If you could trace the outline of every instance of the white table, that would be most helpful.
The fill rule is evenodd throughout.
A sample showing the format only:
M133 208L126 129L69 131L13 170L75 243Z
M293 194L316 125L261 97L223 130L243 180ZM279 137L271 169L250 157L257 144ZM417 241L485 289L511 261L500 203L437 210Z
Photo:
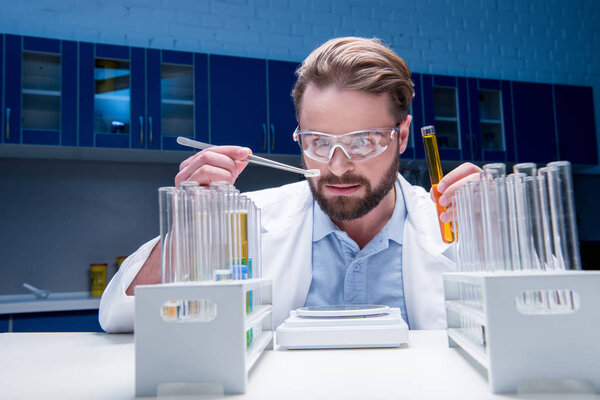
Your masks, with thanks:
M600 395L588 394L553 395L549 394L492 395L489 391L486 376L466 360L457 350L448 348L444 331L410 331L408 347L393 349L318 350L266 351L250 374L248 392L244 395L226 397L250 399L475 399L600 399ZM113 335L97 333L0 333L0 399L133 399L135 375L133 335Z

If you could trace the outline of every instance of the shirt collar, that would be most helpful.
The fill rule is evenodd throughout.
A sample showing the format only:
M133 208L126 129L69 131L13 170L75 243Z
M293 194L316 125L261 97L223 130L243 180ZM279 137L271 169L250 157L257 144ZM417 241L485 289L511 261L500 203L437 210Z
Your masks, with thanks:
M403 193L397 180L395 183L396 197L395 207L391 218L381 231L389 239L394 241L399 244L402 244L403 234L403 229L407 213ZM316 200L313 200L314 205L313 210L313 243L319 241L328 235L340 230L331 220L320 207Z

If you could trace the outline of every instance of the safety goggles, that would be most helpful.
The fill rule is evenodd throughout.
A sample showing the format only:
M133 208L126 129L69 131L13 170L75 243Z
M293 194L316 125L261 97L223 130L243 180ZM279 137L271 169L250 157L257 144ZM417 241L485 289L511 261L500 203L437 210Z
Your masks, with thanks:
M380 128L356 131L340 135L336 135L312 131L303 131L296 128L293 134L293 138L299 145L305 155L314 160L324 162L329 161L332 157L336 148L340 148L348 158L357 161L370 159L384 152L398 133L400 126L393 128Z

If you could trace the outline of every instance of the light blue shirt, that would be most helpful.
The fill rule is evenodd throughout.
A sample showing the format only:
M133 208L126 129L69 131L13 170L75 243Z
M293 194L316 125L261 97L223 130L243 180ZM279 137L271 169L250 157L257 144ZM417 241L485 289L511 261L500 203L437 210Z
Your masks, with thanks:
M398 182L395 183L396 204L391 218L381 231L361 250L355 241L350 238L346 232L340 230L322 210L315 200L313 210L312 280L305 306L323 305L356 304L380 304L400 308L403 320L408 323L404 294L402 271L402 243L403 229L407 213L403 196Z

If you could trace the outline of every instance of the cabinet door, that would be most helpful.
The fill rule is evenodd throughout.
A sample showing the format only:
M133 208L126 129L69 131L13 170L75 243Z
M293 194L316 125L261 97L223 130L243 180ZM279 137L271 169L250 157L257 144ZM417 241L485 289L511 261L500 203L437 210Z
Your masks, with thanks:
M421 74L413 73L411 79L414 84L415 95L412 100L409 113L412 117L412 121L410 127L407 148L401 157L405 159L424 158L424 152L421 133L420 129L424 126L423 111L423 102L422 79Z
M514 140L512 130L512 113L510 99L510 87L498 80L480 79L469 78L468 81L472 159L477 161L490 162L499 162L514 161Z
M173 150L190 150L176 143L177 136L184 136L204 142L208 142L208 114L207 55L163 50L158 58L150 57L150 49L148 55L148 120L150 125L151 143L153 139L164 149Z
M435 126L440 158L444 160L467 160L471 158L468 112L468 105L467 82L465 78L461 78L446 76L433 76L424 74L422 77L423 89L424 124Z
M98 319L98 310L82 310L80 311L46 312L39 313L19 314L13 314L13 332L102 332Z
M0 111L0 143L3 143L8 132L5 124L6 110L4 106L4 97L3 93L4 85L4 59L5 61L4 52L4 47L5 35L0 34Z
M294 62L272 61L268 61L268 82L269 104L269 153L292 154L296 155L300 153L300 149L296 142L293 141L292 135L297 125L293 100L291 93L296 80L295 71L300 64Z
M209 55L210 73L210 106L211 122L210 139L212 144L219 145L236 145L249 147L256 153L268 153L266 83L266 60L214 55Z
M145 148L144 122L145 72L144 54L142 49L132 50L128 47L100 44L80 43L79 52L80 57L79 138L80 146L128 148ZM136 99L141 96L142 100L132 100L132 93L136 93ZM132 73L134 67L136 72Z
M546 163L557 159L557 145L555 133L553 96L552 95L552 86L548 84L520 82L512 82L512 95L514 115L514 121L516 144L516 158L518 162L527 162Z
M76 100L77 96L76 77L77 46L75 42L7 35L6 50L6 107L5 114L7 118L5 142L15 143L59 145L76 146L76 117L77 113Z
M574 164L583 164L594 165L598 164L596 129L594 110L593 91L591 87L560 85L554 85L554 92L559 149L559 159L567 160Z

